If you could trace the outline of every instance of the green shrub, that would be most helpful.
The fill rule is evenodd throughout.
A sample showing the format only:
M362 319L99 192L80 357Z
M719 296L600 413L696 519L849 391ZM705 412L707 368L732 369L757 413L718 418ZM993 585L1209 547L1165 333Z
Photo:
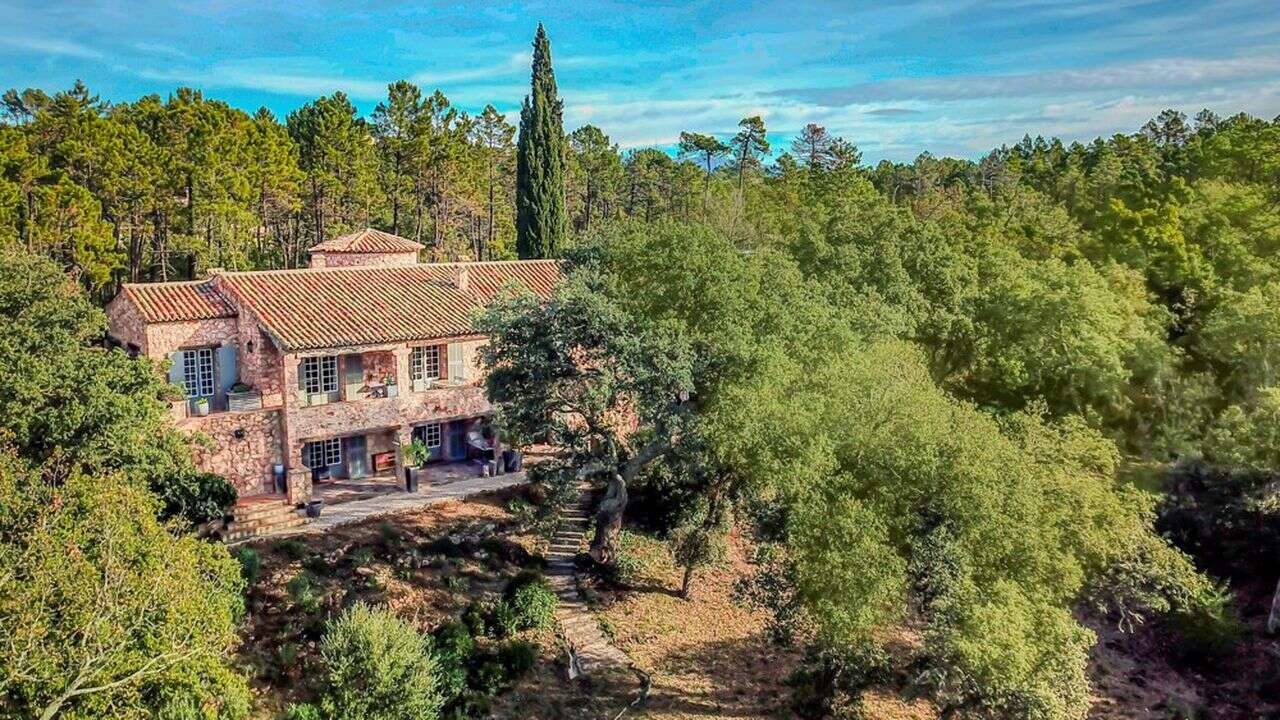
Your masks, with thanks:
M308 703L301 704L291 704L281 716L281 720L322 720L322 716L318 707Z
M151 490L162 500L161 518L181 518L195 525L223 518L236 500L237 494L233 485L220 475L193 471L185 471L174 475L166 476L152 483Z
M314 576L308 572L301 572L286 584L286 589L294 605L303 613L312 614L320 609L323 597L322 589Z
M231 552L240 565L241 574L245 582L246 590L250 590L258 581L261 571L261 558L257 551L248 547L240 547Z
M375 554L372 548L368 547L361 547L348 554L348 560L356 567L362 567L368 565L374 561Z
M483 598L472 602L463 613L462 621L467 627L473 637L485 636L490 632L494 602L488 598Z
M274 549L292 560L301 560L310 554L308 547L301 541L297 539L285 539L279 541L274 544Z
M539 648L537 644L529 641L517 640L505 643L501 646L498 653L498 660L512 678L518 678L531 669L536 663L539 653Z
M501 600L492 606L486 623L493 636L497 638L505 638L519 630L519 619L515 608L505 600Z
M458 620L441 624L433 633L434 648L438 663L438 673L441 691L446 702L452 702L463 695L467 689L467 665L476 645L467 626Z
M1170 616L1171 623L1183 642L1178 651L1189 661L1208 662L1227 656L1244 634L1245 629L1232 602L1230 593L1224 588L1214 586L1196 593L1193 599L1174 611Z
M543 629L552 626L557 598L545 580L538 576L521 578L508 587L506 603L514 616L514 630Z
M403 536L402 530L391 522L383 521L377 525L379 537L379 541L382 547L387 549L391 549L400 541Z
M486 696L494 696L498 694L508 685L509 675L506 668L497 657L489 657L480 662L476 669L473 679L473 689L477 692Z
M438 717L443 698L438 680L438 660L426 639L414 628L384 609L373 609L360 602L330 623L321 644L319 658L323 683L321 690L321 706L325 716L333 720L433 720Z

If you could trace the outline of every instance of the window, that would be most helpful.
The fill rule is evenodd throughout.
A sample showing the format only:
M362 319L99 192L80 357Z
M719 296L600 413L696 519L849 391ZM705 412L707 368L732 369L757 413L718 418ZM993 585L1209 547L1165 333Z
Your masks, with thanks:
M440 349L438 345L412 348L410 360L410 380L440 380Z
M304 391L309 394L318 393L333 393L338 391L337 370L337 356L324 356L305 358L302 364L302 378Z
M433 423L422 426L422 438L424 443L428 448L433 449L441 447L442 427L440 423Z
M207 397L212 397L214 393L214 353L212 348L202 348L194 350L188 350L183 353L183 376L188 398Z
M342 460L341 443L341 438L332 438L308 443L308 466L312 468L326 467L340 464Z

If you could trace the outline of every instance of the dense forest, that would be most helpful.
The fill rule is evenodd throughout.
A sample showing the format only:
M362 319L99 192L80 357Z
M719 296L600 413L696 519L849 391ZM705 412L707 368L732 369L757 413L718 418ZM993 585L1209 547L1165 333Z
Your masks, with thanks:
M1147 621L1165 627L1191 661L1229 673L1276 576L1280 498L1280 120L1165 111L1135 132L1078 144L1030 136L975 161L921 155L912 163L864 164L855 143L810 124L785 149L771 148L764 118L746 117L732 134L691 127L673 152L650 148L621 151L602 129L589 125L552 138L563 168L566 286L550 304L513 297L488 312L490 391L516 438L558 435L561 459L542 472L606 468L618 523L630 497L668 535L692 582L730 524L759 540L761 574L741 594L775 614L778 639L810 650L808 714L855 712L859 687L889 678L932 699L943 717L1077 718L1089 711L1088 654L1096 637L1079 619L1087 611L1129 631ZM50 95L35 89L5 92L0 142L0 242L5 254L5 360L0 362L6 492L23 501L0 517L0 532L16 538L44 508L47 490L22 492L28 473L55 471L93 508L89 473L119 471L122 488L158 467L139 431L164 437L159 380L146 380L124 358L75 350L103 328L95 311L56 282L36 286L56 266L99 304L122 283L192 277L209 268L289 268L304 265L306 247L339 232L372 225L422 242L430 259L515 258L518 222L515 130L492 105L473 116L405 81L366 118L340 93L308 103L281 120L262 109L252 116L193 90L108 104L82 85ZM192 672L164 686L165 703L189 690L234 698L217 716L243 717L243 689L210 652ZM225 559L188 544L146 555L155 564L192 555L223 586L237 586ZM110 394L106 386L76 389L85 368L116 374L126 396L94 425L91 399ZM199 608L212 625L199 642L224 645L235 609L213 591ZM1245 717L1256 698L1222 694L1216 714ZM98 515L134 512L155 501L125 493ZM593 550L608 563L614 528L602 526ZM33 382L27 357L62 357ZM554 424L549 409L569 406L584 424ZM1251 686L1275 701L1275 673ZM191 477L188 465L166 458L176 476ZM50 577L75 570L48 559ZM153 522L134 530L147 538L161 532ZM181 649L179 627L163 640Z

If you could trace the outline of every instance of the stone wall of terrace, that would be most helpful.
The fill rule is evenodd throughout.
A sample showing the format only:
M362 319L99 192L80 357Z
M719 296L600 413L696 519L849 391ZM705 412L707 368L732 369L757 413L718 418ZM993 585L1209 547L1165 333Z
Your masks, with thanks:
M203 417L190 417L177 421L180 429L195 436L194 458L199 469L223 476L234 485L241 496L254 495L273 491L272 479L273 465L284 463L284 436L281 424L281 412L278 408L254 411L214 413Z

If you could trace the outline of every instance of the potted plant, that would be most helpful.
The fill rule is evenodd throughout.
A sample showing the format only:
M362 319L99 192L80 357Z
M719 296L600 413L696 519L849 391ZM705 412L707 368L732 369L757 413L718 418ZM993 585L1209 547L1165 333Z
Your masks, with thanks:
M398 396L398 388L395 375L391 374L387 374L384 378L384 385L387 397L394 397Z
M207 416L210 411L210 405L208 397L200 397L195 400L194 405L195 411L197 416Z
M404 450L405 472L405 489L409 492L418 492L421 468L426 464L431 454L430 450L421 439L415 438L409 446Z
M240 411L261 409L261 394L255 392L251 386L242 382L236 382L227 393L228 409L232 411Z

